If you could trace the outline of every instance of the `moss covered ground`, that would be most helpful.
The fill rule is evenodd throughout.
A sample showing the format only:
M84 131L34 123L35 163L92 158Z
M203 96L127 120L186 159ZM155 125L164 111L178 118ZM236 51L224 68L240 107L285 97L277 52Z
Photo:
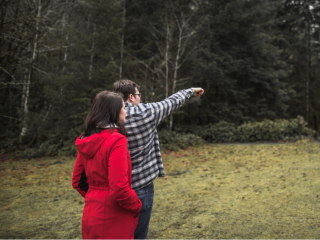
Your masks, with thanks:
M238 238L242 239L259 238L273 239L278 238L286 239L299 238L309 239L320 238L320 144L305 140L296 143L280 144L215 145L207 144L175 152L162 152L167 177L155 179L155 195L153 211L148 238L158 239L207 238ZM71 186L71 178L75 158L49 158L17 160L4 159L3 155L0 167L1 193L0 198L0 238L81 238L81 219L84 200Z

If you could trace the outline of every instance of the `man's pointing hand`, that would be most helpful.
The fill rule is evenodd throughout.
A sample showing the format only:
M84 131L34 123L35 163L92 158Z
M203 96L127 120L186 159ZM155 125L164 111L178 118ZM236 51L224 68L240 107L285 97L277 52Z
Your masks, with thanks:
M203 94L204 92L205 91L201 88L192 88L194 92L194 96L199 96Z

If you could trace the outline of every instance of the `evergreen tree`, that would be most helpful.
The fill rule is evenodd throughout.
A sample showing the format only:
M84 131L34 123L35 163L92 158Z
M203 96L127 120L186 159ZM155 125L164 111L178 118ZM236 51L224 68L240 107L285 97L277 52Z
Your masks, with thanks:
M285 49L286 47L286 59L290 66L291 72L287 79L288 85L292 87L290 106L288 113L293 117L300 115L304 116L305 118L314 129L318 130L320 117L318 109L320 104L320 100L318 96L319 88L318 66L319 60L319 26L320 14L319 16L320 4L318 0L296 0L294 1L286 1L283 9L279 12L279 16L282 20L282 24L280 26L286 39Z
M232 0L230 1L216 1L208 3L205 7L210 15L210 24L203 29L203 34L206 34L208 40L206 46L199 55L200 60L195 70L208 88L204 103L205 115L209 116L208 122L216 122L222 119L233 122L240 123L247 120L257 120L265 118L273 119L285 116L287 106L288 96L285 90L285 85L282 81L287 75L287 66L282 56L282 51L278 46L282 40L282 36L277 27L278 21L276 14L277 9L281 7L278 1L254 1Z

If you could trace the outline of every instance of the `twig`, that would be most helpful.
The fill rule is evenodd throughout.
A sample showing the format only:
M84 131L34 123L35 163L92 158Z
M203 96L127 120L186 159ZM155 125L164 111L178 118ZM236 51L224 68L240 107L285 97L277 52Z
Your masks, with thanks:
M1 84L6 85L26 85L29 83L25 83L19 82L21 83L17 82L16 83L14 82L9 82L7 83L1 82Z
M11 77L13 77L11 78L15 80L15 77L9 73L9 72L4 69L5 68L0 67L1 69Z
M19 119L8 116L4 115L0 115L0 116L8 118L17 120L22 121Z

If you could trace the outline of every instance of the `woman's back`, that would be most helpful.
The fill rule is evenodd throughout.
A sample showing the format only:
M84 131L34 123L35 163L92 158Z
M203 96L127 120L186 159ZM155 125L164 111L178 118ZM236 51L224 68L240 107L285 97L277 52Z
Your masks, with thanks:
M101 185L106 186L108 183L108 164L111 153L121 144L125 143L126 141L125 137L122 134L118 133L117 129L111 133L110 133L108 128L100 133L96 133L83 139L79 138L77 139L75 144L81 156L85 171L87 180L87 183L91 186L95 185L96 186ZM114 154L110 157L116 158L119 157Z
M130 156L127 147L127 139L115 129L111 134L107 128L106 130L97 133L85 138L79 137L76 141L76 145L79 151L74 170L73 179L73 187L77 189L81 195L85 196L85 204L82 221L82 230L83 238L133 238L134 230L138 220L135 216L139 213L142 204L131 187L131 165ZM89 188L87 192L81 189L81 184L86 184L83 182L87 183Z

